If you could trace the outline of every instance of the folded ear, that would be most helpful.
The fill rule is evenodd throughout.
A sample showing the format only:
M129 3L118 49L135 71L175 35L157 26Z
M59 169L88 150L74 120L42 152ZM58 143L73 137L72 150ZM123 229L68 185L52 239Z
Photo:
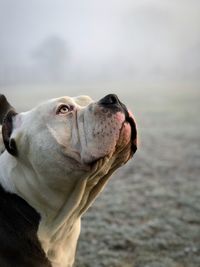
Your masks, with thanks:
M14 156L17 156L18 153L16 144L15 139L11 137L13 129L13 121L14 117L18 114L13 110L10 110L5 117L3 121L2 130L2 135L5 147L10 154Z
M14 110L14 109L9 103L4 95L0 94L0 126L3 122L4 118L6 115L10 110Z
M14 139L12 138L11 137L13 129L13 120L14 118L17 114L14 109L9 103L4 95L0 95L0 124L2 124L2 134L3 140L5 147L10 154L14 156L17 156L17 147Z

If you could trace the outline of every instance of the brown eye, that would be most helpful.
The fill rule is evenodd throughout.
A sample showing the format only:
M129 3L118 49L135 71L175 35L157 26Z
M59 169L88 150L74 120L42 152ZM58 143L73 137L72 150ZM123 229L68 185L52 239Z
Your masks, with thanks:
M63 105L59 107L57 111L57 114L65 114L69 112L70 111L70 107L67 105Z

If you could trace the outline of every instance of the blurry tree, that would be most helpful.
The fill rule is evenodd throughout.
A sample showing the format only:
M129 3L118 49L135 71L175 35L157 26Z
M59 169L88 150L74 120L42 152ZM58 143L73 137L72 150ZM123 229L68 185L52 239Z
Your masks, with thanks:
M63 81L65 78L66 67L67 67L69 57L69 53L67 45L65 40L57 36L52 36L50 37L49 37L45 40L34 50L32 55L33 57L36 62L37 72L42 80L57 82Z

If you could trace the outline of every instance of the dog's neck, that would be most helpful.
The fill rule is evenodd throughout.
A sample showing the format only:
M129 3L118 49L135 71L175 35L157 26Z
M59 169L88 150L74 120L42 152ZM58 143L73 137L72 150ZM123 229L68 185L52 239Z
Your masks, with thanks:
M72 203L80 203L78 191L82 189L80 188L74 189L70 188L72 193L67 195L67 199L62 199L65 193L65 192L58 193L46 188L44 184L38 185L36 187L32 181L38 180L34 171L29 168L27 168L12 156L5 151L0 156L0 183L5 190L21 197L31 206L40 213L41 217L39 225L39 229L37 234L43 248L48 258L51 262L53 267L70 267L73 265L78 237L80 233L80 217L78 213L77 208L72 205ZM65 200L69 204L65 206ZM81 187L84 185L80 184L79 186Z
M44 181L53 179L53 177L45 177L46 179L40 177L31 166L26 166L18 159L12 156L5 150L0 157L0 182L5 190L16 194L21 197L41 215L41 219L37 235L45 252L53 267L71 267L74 261L77 242L80 232L80 220L81 216L91 204L102 189L107 181L110 174L106 174L110 168L110 160L108 165L100 162L102 167L96 166L92 176L88 179L79 179L71 187L62 185L58 181L58 186L53 183L52 187Z

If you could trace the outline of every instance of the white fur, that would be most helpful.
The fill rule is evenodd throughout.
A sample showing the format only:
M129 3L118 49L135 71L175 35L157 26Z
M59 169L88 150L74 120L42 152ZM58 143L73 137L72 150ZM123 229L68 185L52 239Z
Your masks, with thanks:
M48 101L42 104L30 111L23 113L17 115L14 121L14 127L12 135L16 142L19 152L19 156L15 158L6 151L0 156L0 182L6 190L16 193L23 198L41 214L41 220L38 232L38 236L43 248L53 267L70 267L73 265L78 237L80 232L80 219L82 215L88 208L103 188L112 172L127 161L130 156L130 125L123 124L125 119L122 113L111 114L109 118L103 111L103 108L86 96L81 96L74 98L64 97ZM70 104L74 106L74 111L64 115L60 115L56 114L56 108L62 103ZM1 138L0 140L0 149L3 148ZM95 159L97 163L91 164ZM112 121L110 127L107 125Z

